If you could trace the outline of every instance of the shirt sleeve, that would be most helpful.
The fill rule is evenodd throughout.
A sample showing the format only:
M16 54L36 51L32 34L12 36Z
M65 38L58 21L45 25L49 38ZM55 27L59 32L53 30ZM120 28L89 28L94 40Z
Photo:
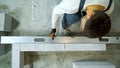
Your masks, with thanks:
M63 15L64 13L71 14L76 13L78 11L79 5L79 1L81 0L63 0L62 2L53 9L52 18L52 28L56 28L56 26L58 22L58 20L62 14Z

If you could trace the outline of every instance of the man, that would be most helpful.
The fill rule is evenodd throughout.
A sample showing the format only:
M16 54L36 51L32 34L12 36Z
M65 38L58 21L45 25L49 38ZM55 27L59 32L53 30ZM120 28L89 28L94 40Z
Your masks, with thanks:
M74 14L79 12L79 13L83 10L86 11L86 15L82 18L80 27L80 31L81 29L85 35L90 38L94 38L101 37L105 35L110 31L111 25L111 21L109 16L107 15L109 14L113 11L114 3L112 0L63 0L61 3L54 8L52 16L52 30L50 34L51 37L55 37L56 27L60 15L64 15L63 20L64 20L62 24L63 25L63 29L70 31L68 28L70 26L75 23L71 22L73 23L70 22L72 21L77 22L78 20L75 21L70 19L72 19L72 18L68 19L69 18L65 17L65 14ZM83 7L81 11L81 9L80 6L81 8L81 4L83 4ZM71 23L72 24L68 25L66 25L66 23L67 21L67 24ZM80 18L78 18L80 21L81 16ZM73 19L75 18L73 15L73 18ZM84 1L84 5L83 3ZM65 27L64 25L65 23Z

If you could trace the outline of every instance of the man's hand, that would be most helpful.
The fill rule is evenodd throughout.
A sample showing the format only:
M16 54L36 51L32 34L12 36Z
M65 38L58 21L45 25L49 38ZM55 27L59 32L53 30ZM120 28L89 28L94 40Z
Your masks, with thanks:
M56 29L52 29L52 30L49 35L51 38L52 36L53 41L55 39L53 38L57 35L55 35L56 31Z
M55 36L56 36L55 33L50 33L50 38L51 36L53 41Z
M51 37L55 37L56 36L54 32L52 32L48 35Z

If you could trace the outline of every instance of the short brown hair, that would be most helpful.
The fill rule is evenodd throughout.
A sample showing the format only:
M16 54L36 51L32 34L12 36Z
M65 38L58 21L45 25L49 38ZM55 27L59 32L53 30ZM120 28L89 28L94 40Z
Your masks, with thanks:
M85 25L84 32L85 35L90 38L94 38L101 37L107 34L107 32L108 34L111 28L111 20L109 16L107 16L109 15L101 11L95 11L95 15L91 17L91 18L87 20Z

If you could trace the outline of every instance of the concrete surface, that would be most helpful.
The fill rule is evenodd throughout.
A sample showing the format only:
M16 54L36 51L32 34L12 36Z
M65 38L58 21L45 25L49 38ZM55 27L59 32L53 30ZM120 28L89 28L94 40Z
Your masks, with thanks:
M15 18L18 22L18 25L13 30L13 35L15 35L20 36L18 35L27 36L44 36L49 35L49 33L51 29L51 17L53 8L59 3L62 1L60 0L33 0L10 0L12 1L6 0L0 0L0 12L4 12L10 15ZM120 35L120 29L118 29L120 25L119 23L120 17L120 12L119 14L120 8L119 9L120 5L120 3L119 5L120 1L118 0L114 0L115 2L115 8L112 14L110 15L112 20L112 24L111 33L110 31L109 35ZM63 31L61 28L59 23L58 28L58 35L61 35ZM73 30L79 31L79 28L78 24L75 24L76 27L73 27ZM15 26L14 24L13 26ZM17 2L14 2L15 1Z
M32 22L31 29L33 30L32 33L33 31L32 35L36 34L37 35L48 35L51 30L51 16L53 8L62 0L50 0L52 1L46 0L39 0L41 1L37 0L33 0L32 3ZM115 4L113 13L110 15L110 16L112 20L112 27L110 32L109 35L109 36L113 35L111 36L115 35L113 36L117 35L120 35L120 29L118 29L120 25L119 23L120 17L120 12L119 14L120 8L120 3L119 5L120 1L118 0L114 0ZM59 20L59 24L57 26L58 31L57 29L57 35L63 35L64 32L61 27L61 20ZM71 30L76 31L74 32L79 32L79 22L75 23L77 24L72 25ZM45 7L42 7L43 6Z
M51 29L51 18L52 10L54 7L54 6L58 4L61 0L4 0L0 0L0 12L4 12L8 14L14 18L13 24L12 24L14 28L13 27L12 35L17 36L44 36L49 35L49 33ZM87 59L107 60L112 63L116 65L118 67L116 68L120 68L120 50L120 46L119 45L111 44L112 45L108 45L108 50L105 52L41 52L33 53L32 57L35 57L32 59L35 59L34 64L33 62L34 68L72 68L72 64L70 64L74 61L77 61ZM120 28L119 30L120 25L119 20L120 22L120 15L119 10L120 12L120 0L114 0L115 2L115 9L113 13L113 14L110 15L113 22L112 21L112 26L111 31L109 35L114 36L120 36ZM0 62L4 62L1 64L0 63L0 68L10 68L11 66L11 62L10 64L11 58L11 52L10 54L9 52L4 55L0 56ZM28 63L27 65L26 63L25 68L29 68ZM59 24L58 26L60 31L64 31L62 30L60 30L61 28ZM57 32L60 33L57 35L60 35L61 32ZM75 27L78 28L79 28L79 26ZM33 3L31 2L33 1Z
M30 55L26 54L27 57L29 57L29 59L33 60L33 68L72 68L72 64L74 61L78 61L91 60L99 60L97 61L105 60L115 65L117 67L115 68L120 68L120 57L119 59L120 55L120 46L118 45L107 45L107 51L99 51L101 52L95 51L76 51L72 52L74 51L66 52L30 52L29 51ZM26 58L26 66L25 64L24 68L29 68L29 64L27 64L28 58ZM30 64L30 61L29 62Z

